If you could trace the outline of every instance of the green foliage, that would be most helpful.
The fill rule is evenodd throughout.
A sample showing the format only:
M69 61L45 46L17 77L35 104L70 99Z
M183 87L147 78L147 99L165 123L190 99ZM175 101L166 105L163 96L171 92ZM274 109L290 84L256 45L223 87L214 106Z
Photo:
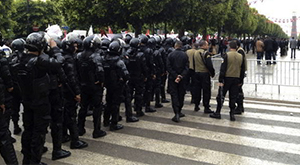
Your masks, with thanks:
M12 19L17 22L17 26L14 27L14 32L17 37L22 37L26 36L33 31L33 27L35 26L39 28L39 30L43 31L47 28L49 24L61 24L62 22L62 17L59 9L56 7L55 2L49 1L44 2L39 0L40 1L33 1L15 0L13 4L16 10L16 12L12 14Z
M12 11L13 12L15 12L15 10L13 6L12 7L13 0L1 0L0 3L0 12L1 10L0 17L0 31L2 34L4 38L9 38L13 35L12 28L13 27L15 23L11 18Z

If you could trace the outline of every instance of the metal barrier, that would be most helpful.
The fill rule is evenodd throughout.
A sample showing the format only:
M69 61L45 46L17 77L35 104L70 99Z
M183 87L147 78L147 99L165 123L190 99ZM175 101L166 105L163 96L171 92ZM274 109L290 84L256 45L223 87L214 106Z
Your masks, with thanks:
M286 61L276 60L276 64L268 65L266 65L266 63L268 61L262 60L260 65L257 64L257 60L255 59L247 59L247 75L244 80L244 84L255 84L255 91L257 91L257 85L271 85L278 86L278 93L280 93L280 86L285 86L300 87L300 61ZM211 80L214 82L218 82L219 73L220 69L220 66L222 62L222 58L218 56L212 59L212 61L216 72L216 76Z

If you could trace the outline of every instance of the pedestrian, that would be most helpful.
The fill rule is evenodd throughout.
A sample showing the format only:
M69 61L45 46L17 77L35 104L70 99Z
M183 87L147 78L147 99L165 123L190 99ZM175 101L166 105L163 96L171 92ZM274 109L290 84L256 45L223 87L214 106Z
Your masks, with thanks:
M219 80L219 88L217 98L216 97L217 103L217 107L216 111L212 114L210 114L211 119L212 118L221 119L221 113L220 115L221 110L227 91L229 91L229 99L230 115L230 119L231 121L235 121L234 113L236 100L239 91L239 87L242 83L244 78L245 68L243 60L243 56L236 51L237 49L237 44L235 41L231 41L229 45L230 49L228 53L224 55L223 60L223 64L222 62L220 71Z
M266 54L265 58L267 62L267 65L271 65L271 60L272 54L274 50L273 45L273 41L269 36L264 42L264 46L265 54Z
M183 45L181 41L177 41L175 44L175 51L169 54L167 61L167 69L169 73L168 78L168 90L171 96L172 107L175 114L175 115L172 119L172 121L176 122L180 122L180 117L184 117L185 116L182 112L182 108L184 104L184 98L186 91L186 86L185 88L186 82L185 81L188 72L189 64L188 57L186 53L181 49Z
M196 50L193 55L193 59L189 62L194 64L194 68L195 73L194 78L194 92L195 104L194 111L199 111L200 109L199 105L200 105L201 98L201 94L203 94L203 106L205 107L204 112L205 113L212 113L214 112L210 110L211 87L211 77L214 77L215 73L211 59L211 55L208 51L209 46L207 41L203 40L202 39L199 43L199 45L200 49Z
M291 54L291 58L294 58L295 59L296 54L297 42L295 38L293 36L290 42Z
M264 52L264 44L260 38L257 38L256 45L257 59L257 64L260 65L262 60L263 60Z

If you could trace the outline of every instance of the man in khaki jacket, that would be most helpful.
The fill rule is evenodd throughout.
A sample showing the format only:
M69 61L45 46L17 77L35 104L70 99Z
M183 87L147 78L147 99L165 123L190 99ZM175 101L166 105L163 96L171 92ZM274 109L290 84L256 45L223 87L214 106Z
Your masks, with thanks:
M264 43L260 40L262 39L258 38L256 44L257 59L257 64L260 65L261 63L262 58L263 60L264 50Z
M221 115L220 113L224 100L225 94L226 96L227 91L229 91L229 99L230 115L230 119L231 121L235 121L234 113L236 100L239 92L239 87L242 83L245 76L245 66L243 58L243 56L236 51L237 47L237 43L235 41L231 41L229 45L230 46L230 50L224 55L222 64L221 65L220 73L219 78L219 90L218 95L216 99L217 101L217 107L216 111L212 114L210 114L210 117L213 118L221 119Z

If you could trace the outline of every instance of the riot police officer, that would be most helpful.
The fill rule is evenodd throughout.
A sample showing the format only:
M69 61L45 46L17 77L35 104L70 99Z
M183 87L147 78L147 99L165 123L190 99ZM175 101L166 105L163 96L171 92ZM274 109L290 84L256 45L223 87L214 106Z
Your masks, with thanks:
M97 138L102 137L106 135L105 131L101 130L101 115L103 106L102 103L103 91L104 75L104 71L102 65L102 59L100 55L96 50L101 44L101 39L97 35L93 35L85 38L83 42L84 51L77 54L77 67L81 89L81 108L78 115L78 123L79 135L82 136L85 132L85 124L88 106L94 106L93 117L94 130L93 133L93 138Z
M147 45L148 41L148 37L144 35L142 35L139 37L140 43L140 49L144 54L145 55L147 68L148 68L147 79L145 83L144 99L145 108L145 112L156 112L156 110L151 108L150 106L151 98L151 94L153 87L153 81L156 77L155 72L155 67L153 57L153 50L148 47ZM139 116L139 114L136 115Z
M43 52L46 45L46 40L43 33L39 33L35 32L28 35L25 47L29 53L24 54L20 59L20 62L12 68L17 71L18 79L18 83L20 86L24 109L23 117L24 131L22 135L22 152L24 156L23 160L23 164L37 164L41 163L41 159L43 146L45 141L45 136L47 132L47 128L50 120L50 116L49 89L50 82L48 72L54 70L61 69L61 65L63 58L59 52L59 49L54 41L50 40L50 45L51 49L55 52L53 57L50 58L48 55Z
M14 147L12 143L11 134L9 130L6 111L5 102L5 93L7 89L8 86L12 86L11 76L8 67L3 63L7 63L7 59L6 59L2 56L6 53L0 50L0 143L1 141L0 150L1 156L2 156L6 164L10 164L17 165L18 163Z
M13 88L15 89L12 92L13 99L12 100L12 119L14 126L14 134L18 134L21 133L22 129L19 127L18 123L20 115L19 116L20 109L20 105L22 100L20 90L17 81L17 75L14 75L14 72L10 72L12 73L12 77L14 84ZM21 57L23 53L24 50L25 40L21 39L16 39L14 40L13 40L12 44L11 44L13 52L9 59L10 68L11 66L12 68L14 64L18 63L18 61Z
M77 116L77 104L81 99L80 94L80 90L75 60L76 52L78 49L79 44L81 40L77 35L73 33L69 33L66 37L62 42L63 55L65 59L63 66L64 71L66 75L66 82L63 86L64 106L64 124L63 122L64 127L68 129L70 133L70 137L71 143L70 148L75 149L80 149L88 146L88 145L85 141L79 140L79 136L76 118ZM63 138L64 137L66 142L68 137L65 131Z
M122 129L124 125L118 124L119 118L119 110L122 97L123 90L124 88L124 84L128 81L129 77L129 73L124 63L120 58L121 51L122 47L118 41L113 41L109 46L109 50L108 55L104 57L103 62L103 67L105 75L105 80L104 85L107 91L106 94L106 108L104 114L104 124L108 124L109 122L110 121L110 129L111 131L118 130ZM110 119L111 116L111 120L108 119Z
M163 107L160 100L161 90L161 76L165 73L165 69L161 54L159 50L156 46L156 41L154 37L151 37L148 41L149 48L150 47L153 51L153 59L155 67L155 73L156 77L153 81L153 93L155 96L155 108L159 108Z
M139 116L143 116L144 114L142 110L143 90L144 82L146 81L147 77L146 78L148 67L147 69L146 63L146 59L143 52L139 51L138 46L139 48L139 39L135 38L133 38L130 42L130 47L126 53L127 59L127 61L126 66L130 74L130 78L128 83L130 90L130 91L132 98L130 99L134 98L134 109L138 115Z

